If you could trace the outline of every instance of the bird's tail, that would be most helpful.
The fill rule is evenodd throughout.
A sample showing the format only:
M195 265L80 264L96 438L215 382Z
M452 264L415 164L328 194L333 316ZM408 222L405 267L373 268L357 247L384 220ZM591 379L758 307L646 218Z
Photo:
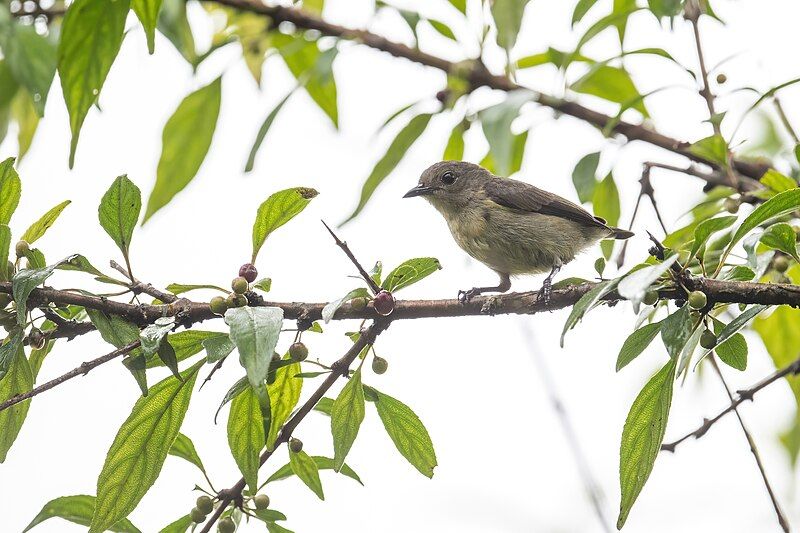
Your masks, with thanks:
M635 235L633 232L619 228L613 227L610 228L612 232L610 236L611 237L618 240L624 240L634 236Z

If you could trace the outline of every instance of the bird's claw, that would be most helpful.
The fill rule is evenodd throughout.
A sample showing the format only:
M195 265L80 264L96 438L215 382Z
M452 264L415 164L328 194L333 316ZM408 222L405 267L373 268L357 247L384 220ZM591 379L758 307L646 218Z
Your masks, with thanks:
M542 287L538 292L536 299L536 304L540 304L546 307L549 303L551 298L552 288L551 283L545 283Z
M462 304L466 304L470 302L474 297L481 293L474 288L466 291L460 290L458 292L458 297L457 295L458 301Z

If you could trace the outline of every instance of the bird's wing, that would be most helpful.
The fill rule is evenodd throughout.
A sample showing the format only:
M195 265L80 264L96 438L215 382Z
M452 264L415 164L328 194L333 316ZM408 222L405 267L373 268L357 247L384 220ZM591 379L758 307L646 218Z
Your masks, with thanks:
M591 226L607 227L605 219L594 216L583 208L555 194L542 190L530 184L507 178L493 178L487 182L484 188L488 198L498 204L509 208L532 213L539 213L571 220Z

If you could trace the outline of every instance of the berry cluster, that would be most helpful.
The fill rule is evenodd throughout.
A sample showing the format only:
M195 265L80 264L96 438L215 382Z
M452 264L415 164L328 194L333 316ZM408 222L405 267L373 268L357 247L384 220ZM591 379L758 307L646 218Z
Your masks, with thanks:
M250 283L254 282L258 276L258 272L255 266L250 263L245 263L240 267L238 276L232 280L231 285L232 292L225 298L218 296L213 297L209 303L209 307L214 314L220 315L224 315L227 310L231 308L247 306L248 302L246 295L250 288Z

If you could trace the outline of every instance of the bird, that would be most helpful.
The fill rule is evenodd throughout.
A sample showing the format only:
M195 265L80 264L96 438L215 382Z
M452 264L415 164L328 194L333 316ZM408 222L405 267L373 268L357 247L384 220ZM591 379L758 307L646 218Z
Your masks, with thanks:
M404 194L404 198L421 197L427 200L444 218L455 241L465 252L497 273L501 281L495 286L476 287L458 292L458 299L465 304L478 295L491 292L504 293L511 289L511 277L549 272L537 296L537 302L542 301L546 306L550 299L553 279L564 265L601 239L627 239L633 236L633 232L609 226L605 220L590 213L580 206L564 198L521 181L496 176L481 166L465 161L441 161L432 165L422 172L417 185Z

